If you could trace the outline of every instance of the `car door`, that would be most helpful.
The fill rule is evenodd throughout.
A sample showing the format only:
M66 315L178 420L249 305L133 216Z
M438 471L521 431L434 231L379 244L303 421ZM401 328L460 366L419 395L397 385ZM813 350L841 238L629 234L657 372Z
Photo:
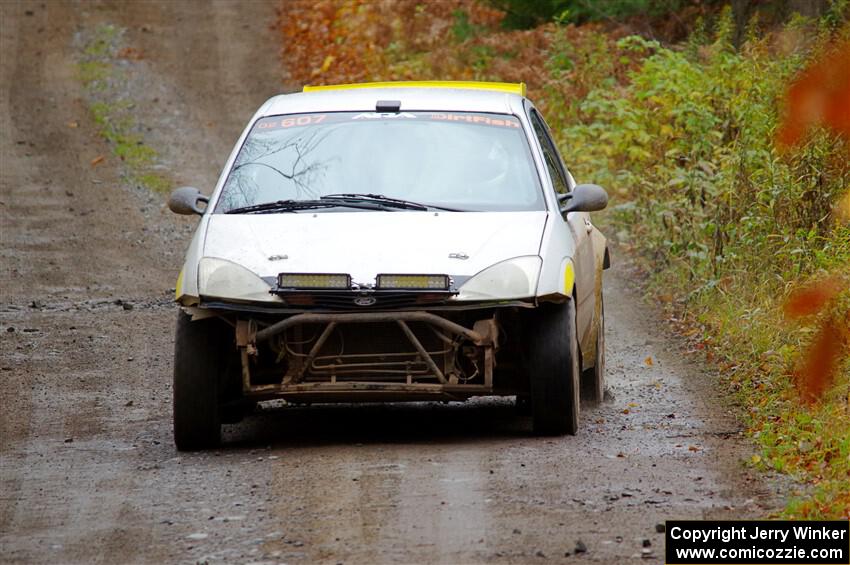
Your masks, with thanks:
M583 350L588 345L591 333L595 301L595 261L592 242L589 236L592 229L588 212L571 212L561 219L566 222L575 242L576 254L573 258L576 272L577 326L579 341ZM540 144L547 169L555 191L559 193L568 193L574 188L575 182L566 168L552 139L547 125L536 109L531 107L529 116L534 132Z

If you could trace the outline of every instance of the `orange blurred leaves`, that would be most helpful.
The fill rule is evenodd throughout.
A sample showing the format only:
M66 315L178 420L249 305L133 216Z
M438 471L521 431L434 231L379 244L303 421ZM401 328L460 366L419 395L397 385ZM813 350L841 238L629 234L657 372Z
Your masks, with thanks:
M557 108L560 100L583 99L594 84L584 67L550 73L545 68L557 42L568 44L571 58L580 61L602 42L608 47L612 68L604 73L623 85L642 57L636 51L619 47L616 40L625 33L600 34L598 24L561 26L551 23L526 30L503 30L500 25L505 13L477 0L445 0L430 2L413 0L282 0L278 12L278 30L281 40L281 56L287 84L295 89L305 84L333 84L391 80L491 80L526 83L544 112L548 103Z
M798 289L789 297L784 306L785 316L791 319L796 319L816 314L822 311L827 303L843 290L844 286L838 275L822 280L813 282Z
M796 384L803 400L812 402L820 398L834 380L843 348L843 344L840 335L840 330L832 320L827 320L821 327L794 374Z
M786 98L786 116L776 135L778 146L786 148L796 145L804 136L808 129L818 126L824 126L838 134L850 139L850 39L835 44L820 57L808 66L789 87Z
M850 40L844 39L833 44L805 68L789 86L786 97L786 114L776 134L777 147L787 149L799 143L811 128L822 126L850 140ZM832 301L847 288L847 282L841 275L833 275L827 278L809 282L792 293L784 304L784 315L790 319L799 319L826 313L819 322L816 334L808 348L800 357L794 375L797 390L804 401L813 402L819 399L835 380L842 354L849 348L846 337L850 323L846 316L836 316L828 313ZM850 193L836 203L834 212L839 221L850 220Z
M813 402L819 399L835 380L842 354L849 346L845 335L848 331L848 319L831 316L828 311L831 302L843 291L847 289L846 281L836 274L828 278L810 282L791 294L784 305L785 316L791 319L798 319L827 313L820 322L815 337L800 359L794 374L795 384L802 399L806 402Z
M446 0L424 3L419 0L287 0L280 3L278 26L282 41L281 56L290 81L294 85L348 83L381 80L396 80L438 78L471 78L471 71L458 63L451 50L459 14L463 14L471 28L495 30L504 16L503 12L472 0ZM411 65L400 64L407 58L416 59Z

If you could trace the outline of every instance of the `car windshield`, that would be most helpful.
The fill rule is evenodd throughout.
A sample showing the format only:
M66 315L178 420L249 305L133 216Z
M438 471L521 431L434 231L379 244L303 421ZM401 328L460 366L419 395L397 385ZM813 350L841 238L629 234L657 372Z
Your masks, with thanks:
M545 210L545 204L526 138L517 117L502 114L443 112L402 112L392 113L336 112L265 117L256 122L246 139L226 180L215 211L220 213L282 200L312 200L335 194L378 195L425 205L467 211L512 211ZM355 208L326 206L310 212L359 211Z

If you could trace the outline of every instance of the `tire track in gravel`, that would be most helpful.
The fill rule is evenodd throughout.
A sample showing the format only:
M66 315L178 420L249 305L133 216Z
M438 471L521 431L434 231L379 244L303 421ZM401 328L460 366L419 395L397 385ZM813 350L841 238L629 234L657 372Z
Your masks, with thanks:
M2 157L2 280L2 377L0 432L0 462L3 498L0 507L0 543L3 561L42 561L57 554L64 561L97 561L128 544L152 541L138 514L120 496L103 505L102 485L111 480L107 462L92 456L100 450L116 448L101 436L109 426L112 373L118 368L112 338L122 347L138 345L138 336L124 319L84 313L58 316L40 311L46 299L76 301L93 296L154 295L162 291L160 280L168 268L160 262L161 242L139 242L151 220L139 210L147 205L120 188L118 171L109 165L92 169L88 161L107 150L92 132L70 57L73 5L17 3L1 5L3 47L0 110L3 116ZM127 472L119 481L122 490L133 490L133 475ZM139 374L123 383L128 388L138 387L145 379ZM79 442L69 454L65 440L73 438ZM91 540L96 540L97 552L93 554Z
M720 402L716 377L688 358L632 291L627 270L618 265L607 282L609 378L614 401L583 412L583 429L577 437L535 438L507 400L481 400L465 405L319 406L267 411L225 431L226 446L204 454L178 454L171 443L170 380L174 311L167 297L194 221L170 216L160 200L126 187L114 157L92 169L90 159L109 150L90 125L73 65L74 38L106 22L126 28L126 41L144 55L130 65L129 90L147 130L146 141L157 149L178 183L193 184L208 192L236 137L255 108L279 88L278 44L271 29L275 2L7 2L0 4L0 129L1 170L0 379L0 561L13 563L172 562L444 562L659 562L664 538L652 527L666 518L758 516L773 504L773 493L738 465L749 446L739 437L733 409ZM579 538L590 548L586 555L567 557ZM653 554L642 555L642 539L651 539Z
M172 347L173 307L161 310L179 265L192 222L173 217L163 206L162 198L139 193L121 179L121 167L93 130L76 73L73 46L77 35L105 23L130 23L129 35L161 35L180 45L163 45L166 52L200 62L211 62L208 72L231 77L229 92L189 87L190 100L172 96L167 102L181 114L224 123L187 142L171 117L155 106L146 108L145 120L170 126L162 138L177 138L181 143L162 142L178 181L210 184L252 108L276 89L275 79L256 89L257 80L241 86L251 104L243 105L237 94L240 79L209 57L217 37L193 45L212 29L199 29L195 37L179 36L173 21L218 20L223 27L252 20L267 22L273 14L272 4L201 3L3 2L2 8L2 46L0 108L2 153L0 315L3 389L0 393L0 542L2 562L178 561L184 543L161 544L170 536L155 509L167 504L142 471L174 457L170 439L170 351ZM104 163L93 168L89 162L98 155L107 155ZM273 50L263 68L277 66ZM141 77L157 89L157 75ZM176 78L187 74L168 70Z

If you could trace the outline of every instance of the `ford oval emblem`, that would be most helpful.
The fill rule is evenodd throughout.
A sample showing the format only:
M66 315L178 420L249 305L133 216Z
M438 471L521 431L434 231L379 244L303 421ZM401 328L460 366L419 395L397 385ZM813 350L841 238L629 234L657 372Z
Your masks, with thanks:
M353 300L354 304L360 306L373 306L376 302L376 298L369 296L360 296Z

